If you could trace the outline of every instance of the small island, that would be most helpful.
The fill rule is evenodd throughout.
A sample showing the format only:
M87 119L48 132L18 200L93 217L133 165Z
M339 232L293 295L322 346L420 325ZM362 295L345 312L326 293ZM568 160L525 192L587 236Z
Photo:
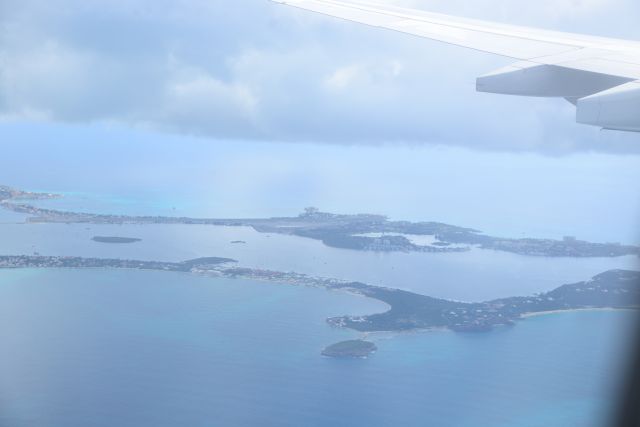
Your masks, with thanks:
M350 340L337 343L326 348L321 353L323 356L337 358L365 358L377 351L377 347L374 343L362 340Z
M245 244L248 242L241 240L234 240L236 241L232 241L229 243L234 244Z
M581 240L573 236L565 236L561 239L509 238L490 236L475 229L434 222L393 221L382 215L368 214L339 214L323 212L316 208L310 207L296 217L256 218L252 219L225 219L155 216L134 216L62 211L37 207L24 201L57 198L61 196L55 194L27 192L0 185L0 208L27 215L26 223L107 224L172 224L250 227L260 233L289 235L317 240L330 247L342 249L381 252L457 253L479 249L508 252L526 256L549 257L570 257L574 258L640 256L640 246L617 243L597 243ZM242 244L247 242L236 240L231 244ZM424 242L418 238L430 238Z
M457 253L479 249L503 251L527 256L584 258L589 257L617 257L640 254L640 247L615 243L596 243L580 240L572 236L565 236L562 240L527 238L501 238L483 234L478 230L434 222L389 221L385 216L368 214L346 215L319 212L316 208L307 208L305 212L296 217L251 219L224 219L177 217L112 215L77 212L68 212L42 208L21 202L18 190L10 190L0 188L0 208L29 216L25 222L32 223L104 224L172 224L250 227L261 233L290 235L317 240L330 247L342 249L381 252ZM431 243L422 243L411 240L417 236L433 238ZM32 199L38 195L29 195Z
M136 238L123 237L103 236L96 236L91 239L95 242L111 244L129 244L136 243L142 241L142 239Z

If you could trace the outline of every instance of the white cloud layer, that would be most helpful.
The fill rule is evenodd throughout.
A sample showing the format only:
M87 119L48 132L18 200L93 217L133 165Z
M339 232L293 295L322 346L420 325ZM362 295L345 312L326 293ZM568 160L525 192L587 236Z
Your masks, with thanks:
M559 153L587 150L640 153L640 136L610 133L576 125L573 107L563 101L504 97L474 93L475 77L507 64L508 60L298 11L263 0L152 0L1 0L0 5L0 117L7 119L42 119L70 122L112 122L216 138L225 138L370 144L396 142L462 145L478 149L519 150ZM636 20L640 7L634 0L542 0L537 2L514 0L396 0L394 4L520 24L630 38L640 38Z

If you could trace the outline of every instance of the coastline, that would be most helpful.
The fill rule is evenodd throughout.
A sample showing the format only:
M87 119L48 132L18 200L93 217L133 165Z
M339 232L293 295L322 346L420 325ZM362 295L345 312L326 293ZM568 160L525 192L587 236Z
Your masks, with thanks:
M348 315L327 318L327 322L332 326L350 329L363 333L449 330L462 333L477 333L486 332L503 325L513 325L517 320L541 315L581 310L639 309L637 302L640 296L640 271L612 270L601 274L588 281L562 286L544 294L527 297L513 297L477 303L462 303L390 288L368 285L364 283L309 276L304 274L237 267L237 261L227 258L214 257L198 258L177 263L170 262L70 257L21 256L0 256L0 268L108 268L182 272L199 275L224 277L231 279L246 279L283 285L319 288L377 300L385 305L386 310L373 314Z
M568 235L561 240L545 238L506 238L487 235L475 229L437 222L425 222L393 221L384 215L370 214L341 214L322 212L316 208L306 208L304 212L295 217L251 218L205 218L170 216L147 216L66 211L38 207L28 201L58 198L62 196L48 193L31 193L0 185L0 207L9 211L26 215L26 223L137 224L141 225L158 224L175 224L225 226L249 226L259 233L291 235L321 241L324 245L335 248L377 252L404 252L445 253L468 252L475 248L513 253L526 256L572 258L592 258L605 257L612 258L630 255L640 256L640 246L626 245L619 243L599 243L584 241Z
M577 312L618 312L623 311L636 312L640 312L640 306L633 308L618 308L608 307L600 308L596 307L590 308L578 308L574 309L554 310L547 311L526 313L521 315L521 319L525 319L543 316L558 314Z

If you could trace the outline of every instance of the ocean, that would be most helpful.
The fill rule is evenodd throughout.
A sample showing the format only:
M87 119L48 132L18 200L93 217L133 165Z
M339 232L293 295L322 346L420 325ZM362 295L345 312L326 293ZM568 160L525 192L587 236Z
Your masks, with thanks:
M216 279L175 273L101 270L17 270L0 272L0 426L7 427L274 426L434 426L585 427L606 425L624 360L627 339L634 315L628 312L575 312L528 318L511 327L484 334L457 334L446 332L371 335L380 350L367 360L340 360L321 357L321 348L338 341L358 337L358 333L330 328L323 320L329 315L374 313L385 309L383 304L360 297L324 290L238 280Z
M628 339L636 315L629 312L572 312L529 318L513 326L482 334L435 332L369 335L380 350L366 360L334 360L319 355L324 346L363 335L329 327L324 319L335 315L376 313L387 309L383 303L351 295L304 287L159 272L100 270L28 270L0 270L0 427L171 426L279 426L591 427L606 426L626 362ZM339 278L411 290L436 297L474 301L547 291L560 285L580 281L612 268L637 268L637 258L575 259L532 257L482 250L458 254L383 254L333 249L311 239L258 233L247 227L159 226L68 224L23 224L23 216L0 210L0 254L68 255L180 261L207 255L236 258L240 265ZM68 194L66 199L40 202L52 208L134 214L172 214L176 203L151 198L140 203L85 194ZM90 241L95 234L142 238L141 242L129 245L108 245Z

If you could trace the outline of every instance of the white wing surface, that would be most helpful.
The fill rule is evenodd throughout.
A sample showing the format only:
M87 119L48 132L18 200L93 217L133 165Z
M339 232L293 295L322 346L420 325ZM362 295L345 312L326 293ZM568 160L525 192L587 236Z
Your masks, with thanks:
M428 12L358 1L318 0L272 0L280 3L372 26L384 28L515 59L520 61L509 67L478 78L478 91L531 96L564 97L578 106L578 121L606 128L633 131L640 131L640 85L636 81L640 80L640 42L551 31L481 21ZM619 115L622 119L610 121Z

